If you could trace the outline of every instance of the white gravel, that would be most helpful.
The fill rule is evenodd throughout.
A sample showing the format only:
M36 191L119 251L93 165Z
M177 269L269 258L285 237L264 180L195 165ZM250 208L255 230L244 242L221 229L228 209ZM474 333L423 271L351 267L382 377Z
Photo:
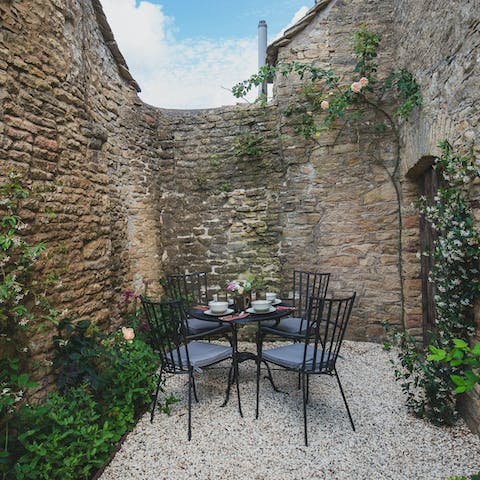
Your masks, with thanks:
M309 447L303 445L303 419L301 393L296 389L297 375L291 372L275 371L274 377L278 386L290 394L275 393L266 379L261 381L260 418L255 421L255 363L250 361L240 365L241 396L244 418L238 415L235 389L226 408L221 408L228 370L210 370L197 375L199 403L192 406L192 441L187 440L187 391L184 375L168 378L166 389L182 401L173 405L171 417L157 412L152 425L147 414L143 417L103 474L101 480L180 479L266 479L287 480L323 479L374 480L378 479L439 480L455 475L470 475L480 470L480 438L470 432L462 420L453 428L438 428L407 413L399 384L394 379L388 353L377 343L344 342L342 356L337 365L357 430L352 431L335 378L323 376L312 378L310 384L311 399L308 407ZM242 349L252 349L252 344L241 344Z

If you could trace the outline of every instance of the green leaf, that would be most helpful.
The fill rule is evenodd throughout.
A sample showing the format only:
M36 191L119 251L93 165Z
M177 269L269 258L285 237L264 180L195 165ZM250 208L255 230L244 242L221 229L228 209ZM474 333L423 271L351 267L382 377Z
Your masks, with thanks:
M29 383L29 376L27 373L23 373L19 375L17 379L17 385L21 388L26 388Z
M458 386L466 384L464 378L458 375L451 375L450 377L455 385L459 385Z
M467 343L463 340L459 339L453 339L453 344L454 342L455 347L462 349L468 349L469 347Z

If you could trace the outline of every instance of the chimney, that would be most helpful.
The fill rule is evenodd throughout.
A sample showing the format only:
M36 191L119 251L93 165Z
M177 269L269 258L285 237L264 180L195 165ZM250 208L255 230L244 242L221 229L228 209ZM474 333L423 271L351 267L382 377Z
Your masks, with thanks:
M260 20L258 26L258 65L259 71L261 67L266 66L267 46L267 24L265 20ZM259 93L258 91L259 96L263 94L267 94L267 82L265 82L259 86Z

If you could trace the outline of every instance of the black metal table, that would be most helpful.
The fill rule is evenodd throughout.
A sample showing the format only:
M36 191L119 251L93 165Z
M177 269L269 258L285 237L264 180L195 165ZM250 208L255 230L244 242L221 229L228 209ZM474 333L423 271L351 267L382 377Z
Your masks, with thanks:
M198 319L217 323L219 322L231 325L232 335L232 344L235 369L229 377L225 401L221 406L225 406L228 402L230 394L230 388L235 380L235 375L238 375L238 364L248 360L253 360L257 362L261 361L261 356L259 338L260 324L273 321L278 322L280 319L290 315L293 310L276 310L272 312L261 314L250 313L248 317L234 320L221 320L221 316L206 315L204 311L193 309L190 313L191 316ZM257 323L257 339L256 343L257 349L256 353L238 350L238 326L246 325L253 323ZM271 383L275 391L279 391L275 384L268 364L264 362L267 368L267 377ZM239 403L239 412L243 418L243 414ZM280 305L278 306L286 307L286 305ZM222 315L226 317L231 315Z

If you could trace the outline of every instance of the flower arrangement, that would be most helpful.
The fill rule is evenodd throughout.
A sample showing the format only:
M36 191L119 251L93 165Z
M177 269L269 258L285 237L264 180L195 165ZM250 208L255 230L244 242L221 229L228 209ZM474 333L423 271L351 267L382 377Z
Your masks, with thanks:
M231 293L235 296L241 296L250 293L252 289L252 282L247 279L237 279L239 280L229 281L228 280L226 290Z

